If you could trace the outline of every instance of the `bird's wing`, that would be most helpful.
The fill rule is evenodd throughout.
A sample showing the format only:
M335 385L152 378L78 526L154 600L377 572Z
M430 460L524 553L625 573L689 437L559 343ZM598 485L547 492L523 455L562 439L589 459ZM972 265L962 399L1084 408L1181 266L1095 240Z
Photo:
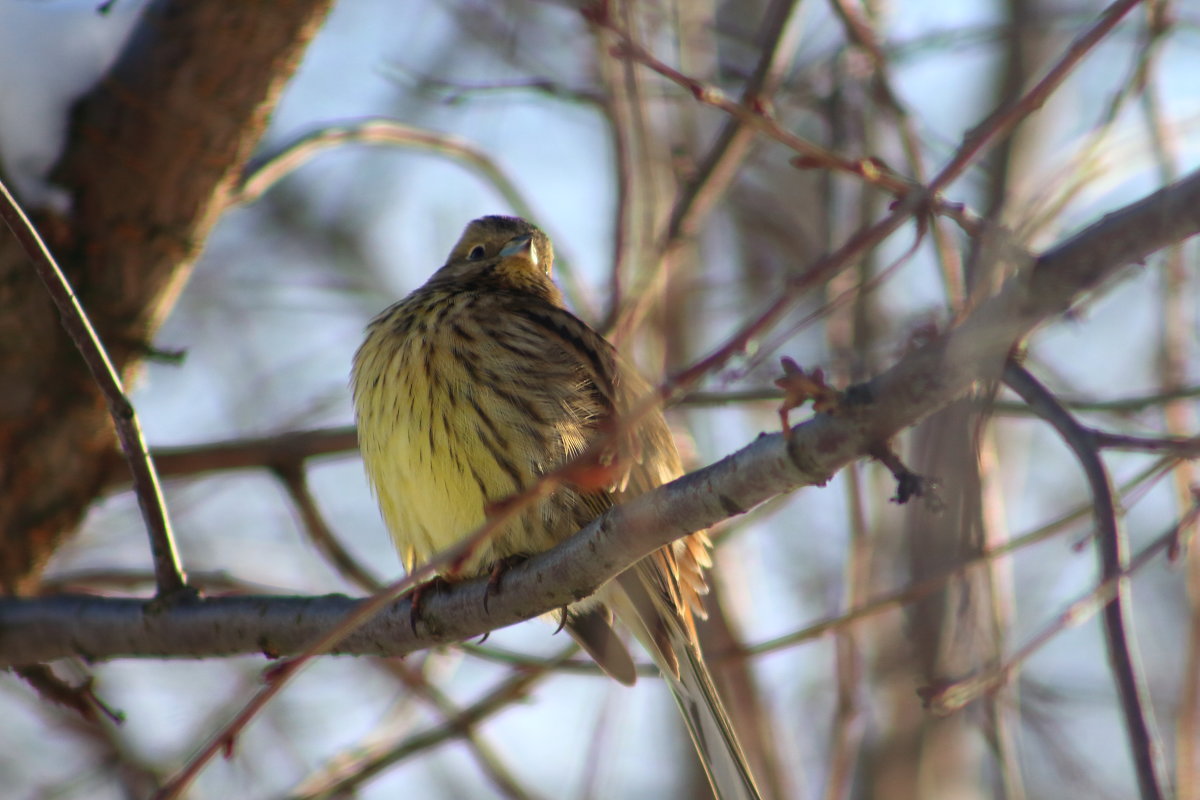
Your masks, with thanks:
M741 746L701 655L696 638L694 615L703 616L701 598L708 591L702 570L710 565L708 536L701 530L647 556L600 590L598 597L603 605L590 605L568 617L567 626L571 633L610 675L624 683L634 682L634 664L609 625L607 606L633 632L665 675L718 800L757 800L760 796ZM600 459L609 470L600 470L611 482L608 490L580 490L581 511L595 517L614 502L644 493L683 473L670 429L659 409L639 407L650 399L650 386L622 361L610 343L570 313L554 306L531 308L527 303L518 313L543 333L562 357L576 361L581 379L578 389L594 399L602 411L592 423L594 434L610 436L611 446L601 448Z

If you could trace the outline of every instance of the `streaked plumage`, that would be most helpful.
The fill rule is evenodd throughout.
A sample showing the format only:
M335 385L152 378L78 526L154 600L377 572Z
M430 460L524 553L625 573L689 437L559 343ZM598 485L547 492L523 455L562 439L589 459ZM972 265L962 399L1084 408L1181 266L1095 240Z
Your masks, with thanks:
M640 494L678 476L682 470L667 424L659 411L647 415L631 430L621 430L620 419L650 388L625 366L609 343L563 307L561 295L550 279L553 257L550 241L538 228L519 218L492 216L470 222L445 264L425 285L375 318L355 358L352 381L362 455L386 522L408 570L455 543L484 523L488 508L583 453L599 436L613 432L611 485L607 490L567 485L526 508L465 565L466 575L486 574L501 559L546 551L620 500ZM632 660L609 626L609 608L635 633L669 679L693 738L722 798L758 796L696 644L693 615L703 615L704 569L710 565L708 537L701 531L651 555L603 588L595 598L572 607L566 626L605 670L626 684L635 680Z

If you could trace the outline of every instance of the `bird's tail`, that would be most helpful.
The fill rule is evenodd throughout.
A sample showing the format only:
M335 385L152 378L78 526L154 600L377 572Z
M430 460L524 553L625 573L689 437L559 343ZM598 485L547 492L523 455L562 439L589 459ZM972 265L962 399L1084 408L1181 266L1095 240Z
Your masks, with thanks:
M676 654L680 672L678 679L667 673L666 677L717 798L721 800L758 800L760 794L741 746L706 666L692 646Z
M606 590L604 599L647 649L660 669L680 710L717 800L760 800L761 796L731 721L700 653L690 621L674 608L669 594L663 592L657 569L651 557L642 561L617 578Z

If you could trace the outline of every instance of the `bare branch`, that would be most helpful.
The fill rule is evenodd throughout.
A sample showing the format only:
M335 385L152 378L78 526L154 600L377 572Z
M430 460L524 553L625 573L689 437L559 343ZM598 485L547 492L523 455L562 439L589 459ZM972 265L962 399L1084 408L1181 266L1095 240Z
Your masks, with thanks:
M1038 259L1029 270L1010 279L1000 292L955 328L904 358L861 390L874 401L853 406L836 416L821 415L793 429L791 436L765 435L741 451L608 512L557 548L514 567L506 574L505 591L483 605L487 580L472 581L424 597L418 637L409 628L409 603L401 599L341 641L332 652L397 655L434 644L462 640L552 610L589 594L628 565L675 538L735 516L776 495L804 486L821 485L850 461L869 455L877 445L952 400L976 381L995 377L992 366L1037 324L1066 309L1085 291L1096 287L1128 263L1200 231L1200 176L1200 172L1109 216ZM0 664L31 664L80 653L96 659L124 656L198 656L256 652L293 653L359 609L360 601L331 595L323 598L211 598L148 614L143 600L68 597L0 600Z
M390 118L366 118L328 125L290 140L273 152L247 165L240 186L231 201L244 204L254 202L280 180L324 151L348 144L386 145L416 149L445 157L470 167L493 186L520 216L531 217L535 215L519 189L486 152L459 136L418 128Z
M1112 585L1103 614L1111 662L1122 706L1142 795L1145 800L1161 800L1169 784L1160 741L1156 731L1146 690L1140 674L1140 665L1132 632L1132 610L1128 584L1120 579L1128 565L1128 539L1119 521L1112 483L1091 431L1078 423L1031 374L1011 360L1005 370L1005 382L1058 431L1080 462L1086 475L1092 496L1102 574Z
M528 668L519 670L476 702L448 719L445 724L407 738L396 744L374 748L352 761L332 764L324 771L313 776L289 795L289 800L319 800L342 797L388 768L412 756L442 744L459 736L461 730L475 727L493 715L525 697L533 685L546 675L556 662L566 658L577 649L572 646L541 668Z
M277 97L330 6L330 0L293 0L270 4L232 4L217 0L154 0L146 3L126 48L102 81L74 107L64 158L50 178L72 192L72 216L42 230L121 375L141 360L225 205L234 178L258 140ZM0 311L0 353L5 391L0 394L0 441L5 442L5 467L0 472L0 582L7 591L31 591L50 554L77 525L110 471L114 439L100 394L55 318L54 310L7 233L0 237L0 278L8 299Z
M104 396L133 478L134 489L149 536L158 595L165 599L187 590L186 579L180 564L158 477L134 408L126 395L119 375L65 275L37 231L6 186L0 183L0 215L22 247L58 310L60 320L88 366L89 372Z
M343 546L321 512L308 484L303 462L294 462L276 465L273 469L297 509L308 537L326 559L345 580L362 590L373 593L380 591L385 585L350 554Z
M1039 650L1064 629L1078 625L1090 618L1115 595L1117 584L1131 576L1168 548L1184 526L1193 524L1200 515L1200 506L1193 508L1171 529L1161 534L1139 552L1116 574L1107 578L1073 602L1050 623L1002 664L988 670L961 680L930 688L922 693L929 706L938 713L951 713L962 708L982 695L1003 685Z

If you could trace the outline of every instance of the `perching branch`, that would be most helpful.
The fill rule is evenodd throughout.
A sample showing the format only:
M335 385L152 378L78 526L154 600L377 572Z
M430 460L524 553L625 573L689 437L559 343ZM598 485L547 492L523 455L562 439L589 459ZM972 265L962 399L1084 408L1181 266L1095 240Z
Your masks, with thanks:
M765 435L735 454L610 511L558 547L512 569L484 609L485 579L424 596L417 636L409 628L409 603L402 598L343 640L333 652L398 656L431 645L465 639L558 608L586 595L633 562L675 538L733 517L776 495L827 481L835 472L960 395L977 380L996 378L993 369L1032 328L1069 308L1082 295L1162 247L1200 232L1200 172L1110 215L1044 255L1016 275L956 327L908 355L861 389L872 401L849 407L837 416L821 415L793 429L791 436ZM74 597L0 601L0 664L28 664L79 654L93 658L183 656L198 657L260 652L276 655L295 652L355 608L360 601L332 595L319 598L251 597L206 599L150 614L142 600Z

